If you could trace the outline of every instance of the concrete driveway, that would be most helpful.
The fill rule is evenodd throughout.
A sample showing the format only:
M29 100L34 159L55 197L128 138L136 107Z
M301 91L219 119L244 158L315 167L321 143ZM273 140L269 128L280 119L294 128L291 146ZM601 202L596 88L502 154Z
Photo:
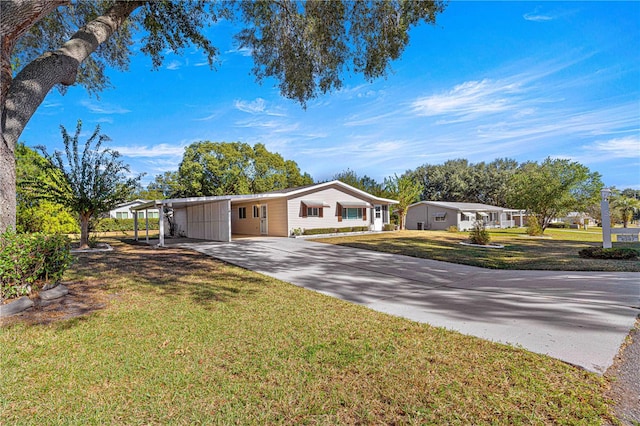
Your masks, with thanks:
M491 270L474 267L287 238L256 238L239 240L229 243L206 242L186 243L180 245L245 268L300 286L365 306L375 310L494 341L520 346L530 351L548 355L601 374L609 367L640 312L640 273L629 273Z

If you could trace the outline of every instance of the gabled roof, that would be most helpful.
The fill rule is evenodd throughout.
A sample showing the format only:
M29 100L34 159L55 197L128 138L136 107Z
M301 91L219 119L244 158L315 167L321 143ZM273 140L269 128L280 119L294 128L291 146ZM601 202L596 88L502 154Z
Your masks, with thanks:
M198 197L180 198L150 201L138 206L132 207L131 210L142 210L150 208L157 208L163 206L170 206L177 207L192 204L199 204L214 201L223 201L228 200L232 202L238 202L240 201L247 202L283 198L288 198L293 196L323 189L332 186L337 186L357 194L374 202L378 202L388 204L397 204L398 201L375 196L337 180L321 183L258 194L236 195L212 196Z
M434 201L421 201L410 205L408 208L421 204L423 204L455 210L463 212L473 212L496 211L519 211L519 210L500 207L486 204L478 203L452 202Z
M136 205L143 204L148 202L148 200L140 199L137 199L118 204L114 207L114 209L118 208L125 207L132 205Z

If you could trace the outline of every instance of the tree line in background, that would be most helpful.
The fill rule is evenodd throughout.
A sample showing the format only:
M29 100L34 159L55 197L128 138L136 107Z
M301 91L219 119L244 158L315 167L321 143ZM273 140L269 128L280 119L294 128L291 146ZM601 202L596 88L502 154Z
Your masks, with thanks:
M80 123L73 138L62 128L68 159L75 160L77 164L63 164L61 153L49 155L42 148L39 152L19 143L17 151L18 191L18 231L72 232L78 229L78 216L85 231L91 217L95 217L113 208L117 203L137 198L158 199L270 192L315 183L310 175L301 171L296 161L284 159L279 153L272 153L262 144L251 145L239 142L197 142L186 147L178 169L157 175L145 188L139 185L140 176L128 179L120 173L119 180L111 182L111 190L102 189L103 202L91 204L86 198L99 198L88 190L99 184L94 181L81 183L92 176L83 176L81 170L91 170L96 166L82 166L83 158L77 159ZM335 174L332 179L338 180L376 196L400 201L394 208L399 226L403 227L407 206L420 200L481 203L524 210L536 216L540 229L545 230L552 219L573 211L585 212L599 221L599 194L603 186L599 174L576 162L564 159L547 159L542 162L519 162L507 158L473 164L465 159L450 160L442 164L425 164L403 174L386 177L382 183L366 175L362 176L349 169ZM625 226L640 215L640 190L616 191L612 203L612 220L622 222ZM99 148L102 140L108 139L97 128L85 145L85 154ZM125 171L129 169L118 160L118 154L108 150L109 156ZM73 197L64 196L74 187L82 194ZM78 200L82 197L85 208L78 208ZM99 142L95 148L88 148L95 141ZM66 186L66 190L54 189Z

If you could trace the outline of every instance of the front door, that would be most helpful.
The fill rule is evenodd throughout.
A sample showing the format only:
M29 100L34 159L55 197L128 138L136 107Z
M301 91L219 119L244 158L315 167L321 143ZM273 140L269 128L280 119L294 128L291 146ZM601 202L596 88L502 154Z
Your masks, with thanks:
M260 208L260 232L263 236L268 234L268 228L267 209L267 205L261 205Z
M374 205L373 214L373 230L376 231L382 231L383 226L382 207L381 205Z

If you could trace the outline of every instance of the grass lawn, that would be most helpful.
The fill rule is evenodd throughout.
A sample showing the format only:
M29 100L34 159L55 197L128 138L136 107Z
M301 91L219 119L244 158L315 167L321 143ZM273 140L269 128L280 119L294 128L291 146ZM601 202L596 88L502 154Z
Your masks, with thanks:
M114 252L81 254L65 278L72 293L80 288L101 307L89 315L41 324L18 319L0 327L0 418L3 424L472 424L600 424L613 418L603 395L607 385L604 379L545 356L382 314L222 263L193 252L173 248L158 249L111 240Z
M578 256L579 250L590 246L602 246L602 237L600 229L585 230L557 229L547 229L543 238L532 238L525 234L525 229L490 229L491 242L504 245L505 249L488 249L465 246L458 243L468 240L469 232L425 231L404 231L331 238L316 239L321 242L437 260L496 269L549 270L594 271L625 271L640 272L640 261L618 260L584 259ZM613 247L632 247L640 249L640 243L614 243Z

